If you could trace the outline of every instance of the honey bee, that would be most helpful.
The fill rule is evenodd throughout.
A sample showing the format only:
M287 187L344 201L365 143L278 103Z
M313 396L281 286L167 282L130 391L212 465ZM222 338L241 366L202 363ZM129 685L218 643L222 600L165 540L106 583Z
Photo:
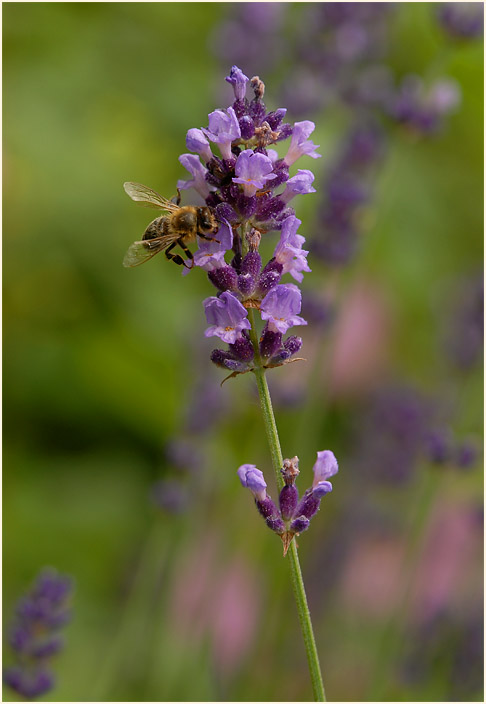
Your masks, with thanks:
M219 225L214 214L208 206L180 206L180 190L175 203L165 198L155 191L141 184L130 182L125 182L123 187L127 194L134 200L147 207L157 208L166 211L167 215L162 215L151 222L146 229L141 240L133 243L128 249L123 261L124 267L132 267L137 266L147 261L160 252L164 251L167 259L187 268L193 268L186 264L182 256L172 251L178 244L192 264L193 255L187 246L188 242L195 241L197 236L207 240L219 242L212 235L218 231Z

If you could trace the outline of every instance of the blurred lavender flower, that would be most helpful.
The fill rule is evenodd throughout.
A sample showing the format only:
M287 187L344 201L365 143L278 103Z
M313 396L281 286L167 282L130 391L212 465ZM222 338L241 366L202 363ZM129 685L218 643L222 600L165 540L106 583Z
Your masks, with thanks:
M228 5L228 11L227 16L217 28L210 42L211 50L215 52L225 64L229 62L242 66L249 72L254 73L263 68L268 72L284 54L286 48L284 39L281 31L288 10L283 2L268 2L248 3L242 2Z
M470 40L478 38L482 36L484 27L483 23L484 7L482 2L448 2L440 4L437 10L437 14L440 25L448 35L454 39Z
M44 569L37 577L30 591L18 603L16 609L16 618L10 630L9 643L14 653L15 664L4 670L4 683L25 699L33 699L42 695L54 686L54 677L49 668L50 659L63 647L63 639L57 634L70 618L71 613L68 603L72 590L72 580L65 576L59 575L54 569Z
M325 198L319 205L317 230L320 234L311 243L311 252L330 265L341 265L348 262L356 250L359 231L358 217L361 209L370 200L371 194L370 184L377 167L383 158L385 143L383 131L376 122L368 121L352 127L344 139L336 160L328 169L325 190Z
M447 78L439 79L427 87L421 77L414 75L409 75L404 78L390 101L388 108L389 115L400 124L408 128L416 134L427 135L437 132L443 125L444 119L460 106L461 98L460 87L456 81Z
M190 493L187 487L179 481L175 479L161 479L152 486L150 491L150 495L153 502L157 507L172 514L178 514L184 512L190 501Z

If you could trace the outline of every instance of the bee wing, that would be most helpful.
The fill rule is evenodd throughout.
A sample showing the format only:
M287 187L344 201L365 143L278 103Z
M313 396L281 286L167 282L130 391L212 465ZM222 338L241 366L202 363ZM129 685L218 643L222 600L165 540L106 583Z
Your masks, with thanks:
M163 209L169 212L175 212L181 208L162 196L154 190L141 184L133 182L126 182L123 187L127 194L135 201L146 207L151 207Z
M135 267L147 261L160 252L164 250L175 241L175 237L163 235L165 236L157 237L152 239L139 241L134 242L128 249L123 260L123 266L128 267Z

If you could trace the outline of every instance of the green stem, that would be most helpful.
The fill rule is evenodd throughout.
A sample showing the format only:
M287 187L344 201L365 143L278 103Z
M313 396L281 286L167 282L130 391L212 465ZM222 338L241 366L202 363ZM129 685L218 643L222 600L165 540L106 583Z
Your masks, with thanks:
M326 700L324 688L316 645L298 555L295 539L291 543L287 556L290 566L292 585L305 646L314 696L315 701L325 702ZM258 339L254 319L254 311L249 309L249 318L251 325L250 337L254 346L256 364L254 369L267 436L278 488L283 488L284 482L280 471L283 465L283 458L269 390L264 370L262 366L259 352Z

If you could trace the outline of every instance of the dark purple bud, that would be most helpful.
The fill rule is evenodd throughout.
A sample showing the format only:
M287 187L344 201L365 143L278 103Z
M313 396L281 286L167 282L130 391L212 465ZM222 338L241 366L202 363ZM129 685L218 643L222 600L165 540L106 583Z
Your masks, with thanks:
M303 343L302 338L295 336L289 336L284 340L283 345L286 350L292 355L296 354L301 348Z
M232 355L227 351L220 349L214 349L211 353L210 358L213 363L223 368L227 368L226 361L233 359Z
M291 530L292 531L299 534L303 532L309 528L310 520L304 516L300 516L293 520L290 526Z
M236 271L232 267L227 265L208 272L208 277L212 284L221 291L236 290L238 278Z
M254 292L256 284L255 279L251 274L247 273L238 275L238 289L244 297L248 297Z
M286 528L282 518L278 517L274 518L275 517L268 517L266 521L267 526L276 533L281 534L285 531Z
M296 508L298 501L298 491L295 485L285 485L280 493L279 500L281 514L283 519L287 521L292 517Z
M273 171L277 177L272 180L272 188L276 187L287 181L289 177L289 168L282 158L274 164Z
M259 126L263 120L265 116L266 110L265 106L262 102L258 102L254 100L250 103L248 112L250 116L253 120L255 125Z
M267 325L265 326L260 339L260 352L263 357L269 357L273 355L280 349L282 340L282 333L275 331L269 330Z
M227 359L224 364L227 369L241 373L249 370L248 364L232 359Z
M234 169L236 162L236 157L232 157L231 159L225 159L223 160L223 164L226 174L227 174L231 173ZM238 148L234 148L235 150L240 151Z
M227 175L227 171L224 165L223 160L218 157L213 156L207 164L208 173L206 175L206 180L211 183L214 183L214 185L219 185L219 182ZM210 175L213 179L213 181L209 180Z
M305 493L302 499L298 505L295 511L295 517L304 517L310 519L316 514L319 509L321 499L313 494L312 489L308 489Z
M283 532L285 530L285 526L282 520L278 510L272 499L267 495L263 501L255 500L256 506L270 528L279 533Z
M265 295L278 284L281 278L281 274L275 269L262 273L259 280L258 285L258 292L263 296Z
M252 359L254 355L254 351L253 346L251 342L246 336L242 335L242 337L238 338L234 343L229 345L229 348L234 357L235 358L241 361L248 361Z
M221 199L217 193L213 192L209 194L205 200L206 204L210 207L216 209L218 206L225 205L221 203Z
M246 113L248 108L248 103L246 99L237 99L233 104L233 108L239 121Z
M239 123L241 132L241 137L244 139L251 139L253 136L255 131L255 127L253 119L250 116L246 115L239 119Z
M231 223L239 223L239 217L233 207L227 203L220 203L215 206L215 211L216 217L220 222L225 220Z
M269 195L265 198L260 198L256 212L256 217L258 221L265 221L271 218L275 218L282 210L285 206L285 203L278 196L274 197Z
M290 354L286 349L281 349L273 356L268 360L268 366L276 366L282 364L290 358Z
M242 216L246 219L249 219L255 212L257 204L257 198L254 196L250 196L248 197L241 193L239 193L236 202L237 207Z
M272 130L276 130L280 124L284 117L287 111L285 108L280 108L275 111L269 113L265 116L265 120L269 125Z
M260 272L262 263L260 254L255 251L249 251L245 256L242 261L240 270L242 274L249 274L256 279Z
M292 135L293 130L292 126L288 123L284 123L279 129L279 135L277 139L277 141L285 140L286 139Z
M279 262L273 256L267 263L263 269L261 276L263 276L270 272L275 272L281 276L283 271L283 265Z

